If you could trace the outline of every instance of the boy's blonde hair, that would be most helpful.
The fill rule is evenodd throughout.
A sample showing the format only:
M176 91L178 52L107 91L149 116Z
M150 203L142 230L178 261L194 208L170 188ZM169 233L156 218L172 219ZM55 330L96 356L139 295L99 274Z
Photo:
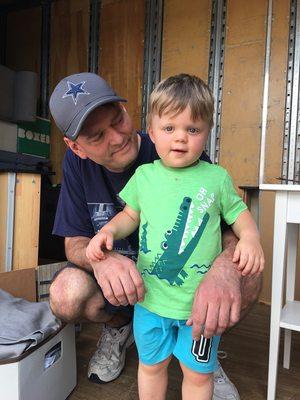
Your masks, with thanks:
M150 126L152 117L155 115L161 117L163 113L172 114L174 116L184 111L187 106L190 106L192 120L195 121L200 118L204 121L208 123L210 129L213 125L214 100L211 92L209 88L201 79L196 76L187 74L181 74L169 77L161 81L156 87L150 95L148 115L147 116L147 126Z

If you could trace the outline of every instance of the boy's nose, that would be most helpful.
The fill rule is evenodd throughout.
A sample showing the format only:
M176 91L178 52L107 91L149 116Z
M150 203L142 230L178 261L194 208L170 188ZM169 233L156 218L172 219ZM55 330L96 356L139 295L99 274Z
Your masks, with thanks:
M174 137L176 141L185 142L187 139L187 133L183 130L176 130L175 133Z

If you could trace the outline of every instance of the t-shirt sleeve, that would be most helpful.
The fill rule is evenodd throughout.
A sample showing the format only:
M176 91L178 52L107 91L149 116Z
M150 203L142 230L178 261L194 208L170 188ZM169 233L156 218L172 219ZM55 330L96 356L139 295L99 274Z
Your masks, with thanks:
M56 212L55 220L52 233L59 236L68 237L82 236L89 237L93 237L95 233L91 220L85 196L85 192L82 184L78 166L74 157L67 151L66 155L63 162L63 177L61 189Z
M229 225L233 224L242 212L247 209L247 207L235 190L231 177L226 173L221 192L221 213L222 217L226 222Z
M126 185L119 194L119 195L124 202L131 208L136 211L140 211L140 207L138 195L138 187L137 182L138 178L137 175L137 171L130 179Z

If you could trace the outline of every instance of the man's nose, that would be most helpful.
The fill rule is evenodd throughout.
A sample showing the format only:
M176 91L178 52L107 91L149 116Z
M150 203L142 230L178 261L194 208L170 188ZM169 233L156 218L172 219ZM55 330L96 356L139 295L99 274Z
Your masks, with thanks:
M118 130L113 127L109 127L109 133L108 131L110 142L113 144L118 144L123 142L124 138L124 134Z

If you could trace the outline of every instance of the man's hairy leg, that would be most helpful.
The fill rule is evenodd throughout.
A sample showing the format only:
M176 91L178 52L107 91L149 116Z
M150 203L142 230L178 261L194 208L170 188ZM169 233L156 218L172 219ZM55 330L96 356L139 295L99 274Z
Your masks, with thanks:
M242 277L241 273L237 269L232 259L237 239L233 232L229 230L223 234L223 251L215 260L211 268L197 289L195 293L191 317L186 324L193 325L193 336L197 341L202 333L206 337L210 337L214 335L219 335L229 328L235 325L249 310L259 295L261 284L261 277L258 275Z
M53 312L57 317L67 322L104 322L113 327L121 326L127 323L130 318L120 313L113 315L107 314L104 310L104 301L103 296L98 286L92 277L84 271L74 268L66 268L59 273L53 282L50 287L50 305Z

